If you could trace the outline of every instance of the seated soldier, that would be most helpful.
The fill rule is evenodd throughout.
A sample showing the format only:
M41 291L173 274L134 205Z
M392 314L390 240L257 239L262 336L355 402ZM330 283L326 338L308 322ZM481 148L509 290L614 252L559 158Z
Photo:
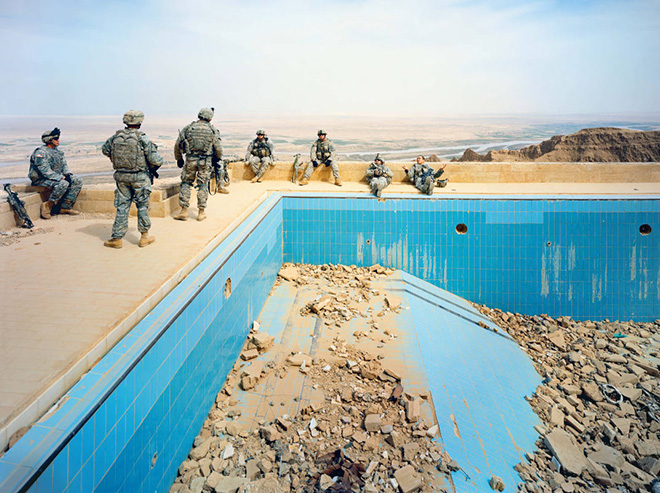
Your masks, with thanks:
M256 133L257 136L248 146L245 159L246 163L250 165L255 175L255 177L250 181L253 183L260 182L263 176L267 170L269 165L272 165L274 161L274 147L273 143L269 141L267 134L264 130L258 130Z
M80 211L72 210L82 186L82 181L79 177L75 177L69 170L63 153L59 148L61 130L55 127L52 131L46 132L42 135L41 139L44 145L34 150L30 158L29 177L33 186L42 186L51 190L50 198L41 205L41 217L49 220L54 209L59 206L59 212L63 214L78 215Z
M310 156L310 162L307 166L302 180L299 185L304 186L308 184L312 173L320 164L325 164L326 167L331 167L336 186L343 186L339 174L339 170L337 164L337 158L334 145L331 140L327 139L327 133L323 130L319 130L317 134L319 138L311 145Z
M383 190L386 187L391 183L393 174L390 168L386 166L378 154L375 158L373 163L371 164L366 173L367 180L371 188L371 191L375 196L380 198Z
M435 179L442 175L447 164L446 163L435 172L430 166L425 163L425 158L421 155L416 157L416 162L410 170L404 164L403 168L411 182L423 193L432 196L435 185ZM441 180L439 184L442 187L446 186L447 180Z

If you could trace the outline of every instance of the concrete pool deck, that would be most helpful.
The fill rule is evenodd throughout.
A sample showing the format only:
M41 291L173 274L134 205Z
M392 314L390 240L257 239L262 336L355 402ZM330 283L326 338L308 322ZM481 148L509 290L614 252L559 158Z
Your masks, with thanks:
M50 221L35 219L35 226L45 232L23 237L0 249L2 260L0 275L2 290L0 340L0 449L4 449L14 431L34 422L159 301L214 247L273 191L345 193L369 192L365 183L347 182L340 188L326 182L313 181L306 188L284 181L264 181L260 185L238 180L230 186L231 194L211 196L208 210L209 219L200 223L195 220L196 211L193 207L189 222L175 221L170 217L152 219L152 233L158 240L146 249L137 248L138 233L135 228L135 218L131 218L123 250L113 250L103 247L103 239L108 239L113 219L111 215L86 214L76 217L56 216ZM446 189L438 189L436 196L535 194L572 196L577 195L660 196L660 183L480 183L451 183ZM386 190L385 197L416 193L412 185L395 183Z

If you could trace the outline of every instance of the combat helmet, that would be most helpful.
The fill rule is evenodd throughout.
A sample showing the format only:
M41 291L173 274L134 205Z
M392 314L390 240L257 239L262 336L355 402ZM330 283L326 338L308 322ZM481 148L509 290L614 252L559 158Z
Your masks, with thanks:
M321 129L319 129L317 133L318 136L323 135L327 135L327 132L325 130Z
M260 129L256 131L256 135L264 135L262 136L267 137L267 133L262 129Z
M381 157L379 152L374 159L374 163L375 162L379 161L381 164L384 164L384 160Z
M206 120L210 122L212 119L214 115L214 109L215 108L212 107L208 108L201 108L198 114L198 118Z
M144 113L138 110L129 110L124 114L123 119L123 123L127 125L141 125L144 119Z
M47 144L53 140L58 139L60 138L61 132L59 128L55 127L53 130L45 132L42 134L41 139L44 144Z

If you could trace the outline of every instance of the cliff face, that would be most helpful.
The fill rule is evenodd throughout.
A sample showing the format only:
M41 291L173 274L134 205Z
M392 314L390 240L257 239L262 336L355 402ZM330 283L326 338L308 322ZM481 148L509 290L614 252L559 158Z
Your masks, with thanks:
M565 162L660 162L660 131L641 131L613 128L588 128L567 136L555 136L539 144L526 147L519 150L504 150L490 151L485 155L481 155L468 148L458 161L474 161L493 162L516 161Z

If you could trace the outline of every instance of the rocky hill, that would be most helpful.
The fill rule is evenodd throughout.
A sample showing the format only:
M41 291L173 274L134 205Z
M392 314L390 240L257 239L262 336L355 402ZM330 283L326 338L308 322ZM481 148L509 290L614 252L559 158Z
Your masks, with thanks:
M487 162L522 161L553 162L660 162L660 131L640 131L607 127L605 128L588 128L567 136L559 135L535 145L530 146L517 150L500 150L490 151L485 155L481 155L470 149L466 150L462 157L453 161Z

